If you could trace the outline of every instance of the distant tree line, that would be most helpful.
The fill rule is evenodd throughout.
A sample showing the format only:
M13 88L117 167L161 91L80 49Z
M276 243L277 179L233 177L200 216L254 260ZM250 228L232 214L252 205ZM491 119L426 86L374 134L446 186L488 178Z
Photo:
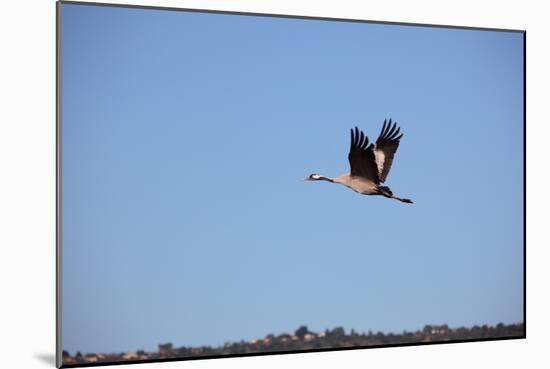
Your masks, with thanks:
M495 326L486 325L469 327L450 328L446 325L426 325L423 329L412 332L390 333L376 332L358 333L352 329L348 334L343 327L339 327L318 333L310 331L307 326L301 326L292 334L285 333L277 335L269 334L262 339L255 339L250 341L228 342L219 347L204 346L198 347L185 347L173 348L172 343L160 344L158 352L147 352L140 350L131 353L109 354L101 354L89 353L84 355L78 351L73 357L67 351L63 351L63 363L67 365L84 362L105 362L143 360L150 360L162 358L183 358L201 356L212 356L289 351L350 347L361 347L430 342L458 341L496 338L517 337L524 337L524 323L506 325L501 323Z

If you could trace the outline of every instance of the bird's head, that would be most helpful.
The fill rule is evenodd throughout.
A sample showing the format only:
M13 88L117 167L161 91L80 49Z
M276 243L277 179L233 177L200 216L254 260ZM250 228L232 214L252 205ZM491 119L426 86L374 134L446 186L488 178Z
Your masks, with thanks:
M305 180L309 181L320 180L321 178L322 177L318 174L311 174L303 179L305 179Z

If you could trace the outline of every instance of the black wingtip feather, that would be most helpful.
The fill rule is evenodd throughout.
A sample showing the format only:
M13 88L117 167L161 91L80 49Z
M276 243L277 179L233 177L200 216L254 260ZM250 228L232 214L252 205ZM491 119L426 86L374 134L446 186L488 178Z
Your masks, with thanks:
M390 139L395 140L397 136L398 136L400 131L400 127L397 127L397 129L391 136L390 138L389 136Z
M388 122L387 124L385 119L384 129L382 135L381 133L381 137L384 137L387 133L391 125L391 119L389 123Z
M350 150L357 149L364 150L368 149L370 143L367 135L357 127L355 127L350 129Z
M392 126L391 127L391 128L385 137L389 139L392 137L395 132L397 126L398 125L394 122Z

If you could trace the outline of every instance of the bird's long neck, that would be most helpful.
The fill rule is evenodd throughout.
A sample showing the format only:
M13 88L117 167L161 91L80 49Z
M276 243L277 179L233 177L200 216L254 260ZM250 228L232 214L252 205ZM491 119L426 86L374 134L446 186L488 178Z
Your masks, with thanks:
M334 180L330 178L323 176L319 176L318 180L328 181L329 182L334 183Z

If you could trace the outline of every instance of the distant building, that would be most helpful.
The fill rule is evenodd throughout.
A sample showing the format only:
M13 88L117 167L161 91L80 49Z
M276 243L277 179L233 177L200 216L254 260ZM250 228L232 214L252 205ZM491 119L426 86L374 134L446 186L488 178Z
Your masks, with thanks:
M426 341L430 341L435 338L442 339L439 337L447 336L450 332L450 328L446 325L426 325L423 330L423 332Z
M168 343L164 344L159 344L158 347L158 352L160 356L169 356L171 355L173 351L173 347L172 343Z
M122 359L125 360L134 360L138 359L138 354L135 352L127 352L122 355Z
M201 347L193 347L195 348L191 348L191 353L194 354L199 355L197 354L202 354L203 352L203 348Z
M88 362L97 362L98 360L98 358L96 354L86 354L84 358L85 361Z
M75 358L71 357L63 357L62 362L63 360L63 364L73 364L77 362Z

